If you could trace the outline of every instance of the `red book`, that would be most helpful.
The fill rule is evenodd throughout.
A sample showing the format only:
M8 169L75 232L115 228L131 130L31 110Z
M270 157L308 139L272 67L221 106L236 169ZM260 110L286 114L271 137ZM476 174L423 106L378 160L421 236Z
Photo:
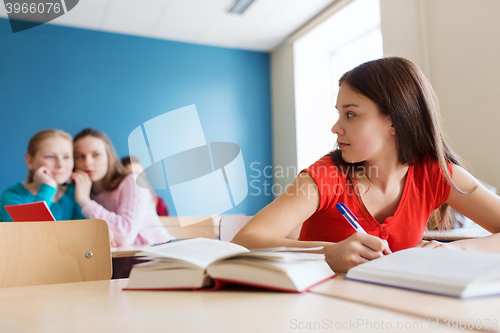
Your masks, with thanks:
M56 221L45 201L37 202L25 204L22 204L6 206L4 207L14 222L26 222L49 221Z

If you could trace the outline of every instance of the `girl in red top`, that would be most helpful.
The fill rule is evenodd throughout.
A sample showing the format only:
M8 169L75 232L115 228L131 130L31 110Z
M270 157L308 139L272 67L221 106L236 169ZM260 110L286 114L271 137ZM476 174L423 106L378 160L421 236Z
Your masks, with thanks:
M439 230L449 228L448 205L493 233L500 232L500 198L486 189L472 176L460 166L458 158L445 142L439 122L438 104L431 86L421 71L410 61L397 57L390 57L364 63L344 74L339 81L339 90L336 107L340 117L331 130L337 137L337 145L333 151L302 172L282 195L258 213L235 237L233 241L249 248L282 246L303 247L322 246L327 261L334 271L344 272L352 267L395 251L415 246L483 251L500 251L500 234L473 240L463 240L445 244L422 241L423 232L432 213ZM336 203L344 203L352 211L367 234L357 233L335 208ZM302 224L299 241L285 238Z

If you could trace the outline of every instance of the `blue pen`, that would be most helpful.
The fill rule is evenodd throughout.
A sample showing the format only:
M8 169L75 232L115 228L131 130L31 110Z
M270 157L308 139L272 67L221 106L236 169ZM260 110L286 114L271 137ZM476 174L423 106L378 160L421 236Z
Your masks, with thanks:
M343 216L351 225L355 230L357 232L366 234L366 231L359 225L358 220L356 217L344 203L338 203L337 202L336 207Z
M358 220L356 217L344 203L338 203L337 202L336 207L343 216L355 230L356 232L361 233L367 234L365 230L359 225ZM388 252L392 252L389 247L389 246L386 240L386 247L388 251Z

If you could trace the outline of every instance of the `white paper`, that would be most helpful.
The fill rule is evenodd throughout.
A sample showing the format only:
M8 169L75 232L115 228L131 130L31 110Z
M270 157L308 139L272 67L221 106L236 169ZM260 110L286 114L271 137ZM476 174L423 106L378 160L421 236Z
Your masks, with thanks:
M203 238L197 238L193 239L190 239L141 249L142 252L137 255L151 256L161 258L172 258L186 261L196 265L202 268L206 268L210 263L220 258L230 255L240 253L249 252L249 250L239 245L231 243Z

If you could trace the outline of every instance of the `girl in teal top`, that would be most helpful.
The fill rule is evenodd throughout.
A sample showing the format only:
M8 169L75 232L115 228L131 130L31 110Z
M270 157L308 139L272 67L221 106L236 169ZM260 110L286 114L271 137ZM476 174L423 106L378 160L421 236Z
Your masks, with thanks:
M26 184L18 183L6 189L2 194L0 201L0 220L4 222L11 222L12 220L3 206L45 201L50 209L56 220L63 220L84 219L79 206L74 199L74 185L65 183L71 178L74 164L73 159L72 137L64 131L58 130L45 130L34 135L30 140L26 157L26 161L29 171Z

